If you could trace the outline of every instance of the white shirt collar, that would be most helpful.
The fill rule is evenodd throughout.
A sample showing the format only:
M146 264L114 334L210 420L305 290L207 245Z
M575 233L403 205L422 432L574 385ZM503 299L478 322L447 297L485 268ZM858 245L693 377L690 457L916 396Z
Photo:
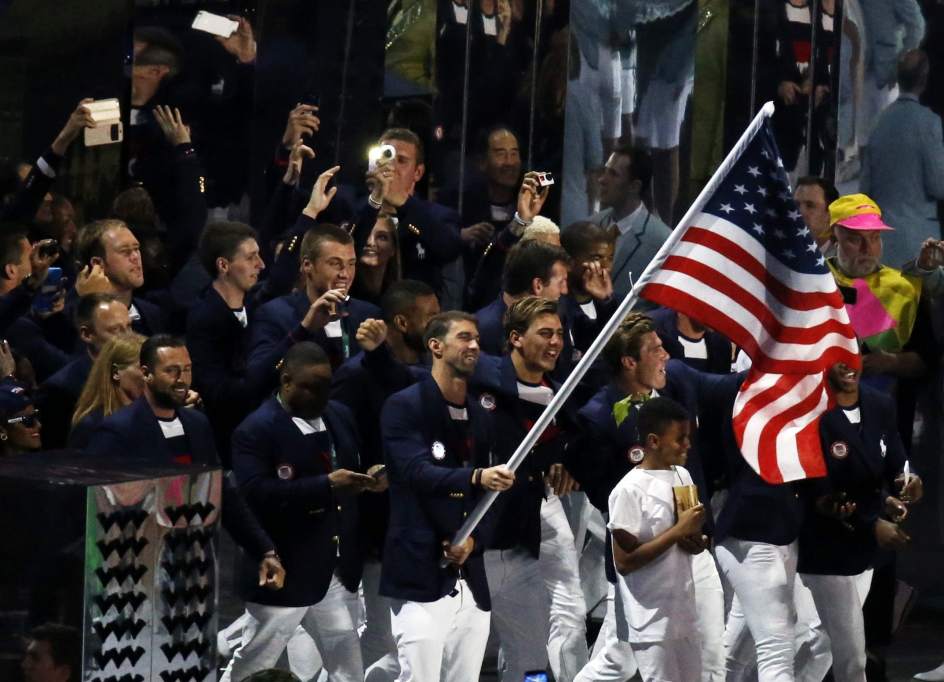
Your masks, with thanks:
M646 210L644 205L641 201L636 210L615 223L621 235L625 234L631 230L636 218L641 216L643 211Z

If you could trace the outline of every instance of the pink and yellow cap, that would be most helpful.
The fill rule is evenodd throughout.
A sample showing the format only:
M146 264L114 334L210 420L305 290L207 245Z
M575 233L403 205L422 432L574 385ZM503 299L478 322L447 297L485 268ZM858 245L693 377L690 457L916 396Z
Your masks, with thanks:
M871 198L864 194L852 194L842 196L830 204L828 208L830 216L830 226L839 225L853 230L870 231L889 231L894 229L883 222L881 218L881 210Z

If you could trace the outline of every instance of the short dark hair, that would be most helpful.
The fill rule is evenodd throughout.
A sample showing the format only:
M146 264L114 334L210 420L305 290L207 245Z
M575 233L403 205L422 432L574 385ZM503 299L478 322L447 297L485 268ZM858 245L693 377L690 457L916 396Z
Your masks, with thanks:
M644 443L650 433L659 436L664 434L671 423L688 422L692 419L688 412L681 404L667 397L655 397L643 403L639 410L637 425L637 432Z
M603 355L613 371L619 373L622 368L622 358L631 357L639 361L643 336L656 330L654 324L649 317L641 313L629 313L619 325L617 329L604 348Z
M256 239L257 234L250 226L240 222L222 221L208 224L201 234L198 246L198 254L201 264L211 277L215 278L218 274L216 264L217 259L221 257L231 261L242 243L250 239Z
M292 376L303 367L308 367L314 365L319 365L330 364L330 360L324 349L316 343L311 341L305 341L294 344L286 353L279 368L280 375Z
M805 186L816 186L820 187L823 193L825 201L827 207L840 196L839 192L833 183L827 179L817 176L802 176L796 182L796 187Z
M147 338L141 346L139 359L141 366L146 366L153 370L157 361L158 351L163 348L178 348L182 347L186 348L186 344L183 338L164 333L160 333Z
M507 132L514 136L520 147L520 138L514 128L508 124L499 122L492 125L487 128L479 134L476 147L479 154L484 158L487 154L489 149L491 136L499 132Z
M183 48L179 40L169 31L163 27L153 26L136 27L133 37L134 40L145 44L144 48L134 56L134 64L140 66L162 65L168 67L170 75L174 76L180 71L183 53Z
M46 623L33 628L28 635L28 640L48 643L50 655L56 665L67 665L70 669L70 682L78 682L81 676L81 665L82 643L79 631L71 626L55 623Z
M425 163L425 150L424 145L420 137L414 132L406 128L395 128L386 129L380 137L381 141L395 140L413 144L416 151L416 163L419 165Z
M652 158L648 150L641 147L624 144L619 144L614 148L612 153L626 156L630 159L629 170L630 178L640 182L640 194L645 195L648 191L651 184L653 171Z
M6 277L4 268L8 265L18 265L23 257L23 251L25 247L21 243L23 239L28 239L25 232L13 231L0 234L0 267L2 267L1 276Z
M614 234L609 230L589 221L578 221L561 230L560 236L561 244L570 257L575 260L581 260L593 245L603 242L613 242L615 238Z
M512 332L524 334L537 317L548 314L559 315L558 303L546 298L535 296L526 296L512 304L506 311L503 317L503 324L504 338L507 340Z
M300 249L300 258L306 258L313 262L320 254L322 244L326 242L335 242L344 245L355 243L352 237L345 229L331 223L322 223L308 230L304 235Z
M929 75L929 59L927 54L924 50L914 49L903 52L899 58L897 69L897 81L900 89L905 92L913 93L926 86Z
M537 240L528 240L517 243L507 254L502 275L502 285L503 291L511 296L519 296L523 294L530 294L532 281L536 277L545 282L550 279L553 265L559 261L568 266L570 261L566 251L560 247Z
M120 301L114 294L97 292L88 294L79 298L75 307L74 318L74 322L76 329L91 325L95 312L100 305L107 304Z
M381 298L380 303L384 321L390 325L393 321L394 317L404 313L414 306L418 298L436 295L434 290L427 284L419 280L404 279L391 284Z
M130 229L124 221L114 218L93 221L79 229L75 242L76 257L81 267L87 266L93 257L105 258L105 249L102 239L104 233L110 230L123 228Z
M112 202L111 211L111 217L123 221L136 233L154 233L157 229L157 211L152 196L145 187L136 186L127 189L118 194Z
M429 340L434 339L441 340L447 336L453 324L457 322L466 321L478 324L476 317L469 313L458 310L451 310L437 315L430 319L424 332L423 342L425 347L428 347Z

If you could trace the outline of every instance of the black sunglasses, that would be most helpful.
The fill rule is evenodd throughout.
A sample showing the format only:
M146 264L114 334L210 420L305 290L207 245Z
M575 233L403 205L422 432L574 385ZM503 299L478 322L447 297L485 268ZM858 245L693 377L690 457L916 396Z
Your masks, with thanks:
M21 424L27 428L29 428L35 425L39 419L40 415L40 411L37 408L32 414L13 417L6 420L6 425Z

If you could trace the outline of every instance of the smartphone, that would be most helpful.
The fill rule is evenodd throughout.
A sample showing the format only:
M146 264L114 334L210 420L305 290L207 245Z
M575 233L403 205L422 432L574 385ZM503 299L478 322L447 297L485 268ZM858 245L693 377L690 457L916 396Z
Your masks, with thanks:
M523 680L525 682L548 682L549 678L546 671L529 671L525 673Z
M111 98L94 101L83 105L90 113L96 124L96 128L84 128L84 142L87 147L116 143L123 141L123 129L119 102L117 98Z
M59 296L64 287L63 270L59 267L49 267L47 276L39 292L34 298L32 306L35 311L43 313L51 311L56 298Z
M229 38L239 27L239 23L224 16L201 10L197 14L190 28L225 38Z
M386 477L386 465L381 465L371 476L376 480L380 480Z

